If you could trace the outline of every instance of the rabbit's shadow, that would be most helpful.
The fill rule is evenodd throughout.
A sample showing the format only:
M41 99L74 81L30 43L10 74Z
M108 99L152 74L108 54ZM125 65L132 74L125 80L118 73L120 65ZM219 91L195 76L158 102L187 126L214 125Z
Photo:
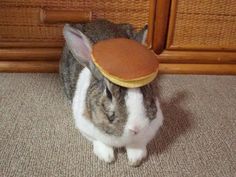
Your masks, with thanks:
M184 90L176 93L168 100L164 100L160 95L161 95L161 87L158 86L158 90L160 90L159 94L160 102L163 113L164 118L163 125L160 129L153 141L152 140L148 146L148 150L151 155L155 154L159 154L166 150L174 143L177 138L185 133L185 132L193 127L194 122L193 121L193 114L188 111L182 106L181 107L181 103L187 99L190 93Z

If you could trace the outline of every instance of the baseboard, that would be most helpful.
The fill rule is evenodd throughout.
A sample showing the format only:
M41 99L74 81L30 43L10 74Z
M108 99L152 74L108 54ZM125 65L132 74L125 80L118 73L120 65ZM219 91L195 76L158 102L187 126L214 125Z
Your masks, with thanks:
M217 75L215 74L222 75L235 75L236 73L236 64L179 64L161 63L159 67L159 74L212 74ZM59 65L59 61L0 61L0 72L31 72L36 73L40 72L44 73L53 72L58 72Z

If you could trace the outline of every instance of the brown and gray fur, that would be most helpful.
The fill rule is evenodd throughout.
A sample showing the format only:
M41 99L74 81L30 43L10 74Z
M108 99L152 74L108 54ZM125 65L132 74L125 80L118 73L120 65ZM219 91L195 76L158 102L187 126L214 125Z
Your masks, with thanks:
M127 111L125 103L125 99L127 88L121 87L114 84L109 81L103 77L96 67L92 63L88 64L81 63L79 58L75 57L74 56L69 48L65 44L60 64L60 74L66 96L72 101L76 87L76 83L79 75L82 69L86 66L90 69L92 76L89 87L87 92L86 101L86 107L84 114L94 125L107 134L111 134L117 136L121 136L123 132L124 127L127 121ZM82 24L72 25L75 29L79 29L90 41L93 45L99 41L108 39L113 38L126 38L133 39L140 42L143 40L143 35L147 28L146 26L140 31L136 33L131 25L127 24L115 24L105 20L99 20L91 22ZM155 118L157 110L155 103L156 94L155 91L155 84L151 83L147 85L140 88L141 92L143 96L144 104L146 111L147 117L151 120Z

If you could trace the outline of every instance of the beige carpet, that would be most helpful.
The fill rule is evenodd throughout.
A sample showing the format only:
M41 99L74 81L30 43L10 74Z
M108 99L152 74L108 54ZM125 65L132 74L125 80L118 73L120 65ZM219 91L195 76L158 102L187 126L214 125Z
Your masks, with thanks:
M103 177L160 177L236 177L236 76L204 76L166 75L160 76L159 83L159 89L165 120L164 125L156 139L148 147L150 156L146 162L141 166L137 168L133 168L127 165L126 155L122 149L118 151L117 160L115 163L109 165L100 161L93 155L91 144L83 138L75 128L70 107L66 99L60 86L58 74L0 74L0 176L3 177L61 177L90 177L94 176Z

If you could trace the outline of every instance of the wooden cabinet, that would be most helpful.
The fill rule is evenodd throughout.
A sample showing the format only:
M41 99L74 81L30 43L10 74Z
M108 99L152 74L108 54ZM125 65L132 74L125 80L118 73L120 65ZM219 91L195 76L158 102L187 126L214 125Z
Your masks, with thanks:
M212 74L236 74L236 1L224 0L198 0L194 1L182 0L166 0L168 1L157 0L156 3L155 15L154 16L155 20L152 27L152 34L150 35L152 39L152 47L159 55L160 61L163 63L162 68L163 72L168 73L196 73L203 74L201 73Z
M236 74L236 1L228 0L198 0L194 1L182 0L113 0L109 1L91 0L86 1L82 0L73 0L69 1L53 0L44 1L36 0L6 0L0 2L0 71L5 72L56 72L58 69L58 62L63 44L62 32L63 22L75 22L86 21L101 18L105 18L118 23L124 22L133 24L138 29L149 23L148 44L157 53L160 60L160 73L167 73L230 74Z

